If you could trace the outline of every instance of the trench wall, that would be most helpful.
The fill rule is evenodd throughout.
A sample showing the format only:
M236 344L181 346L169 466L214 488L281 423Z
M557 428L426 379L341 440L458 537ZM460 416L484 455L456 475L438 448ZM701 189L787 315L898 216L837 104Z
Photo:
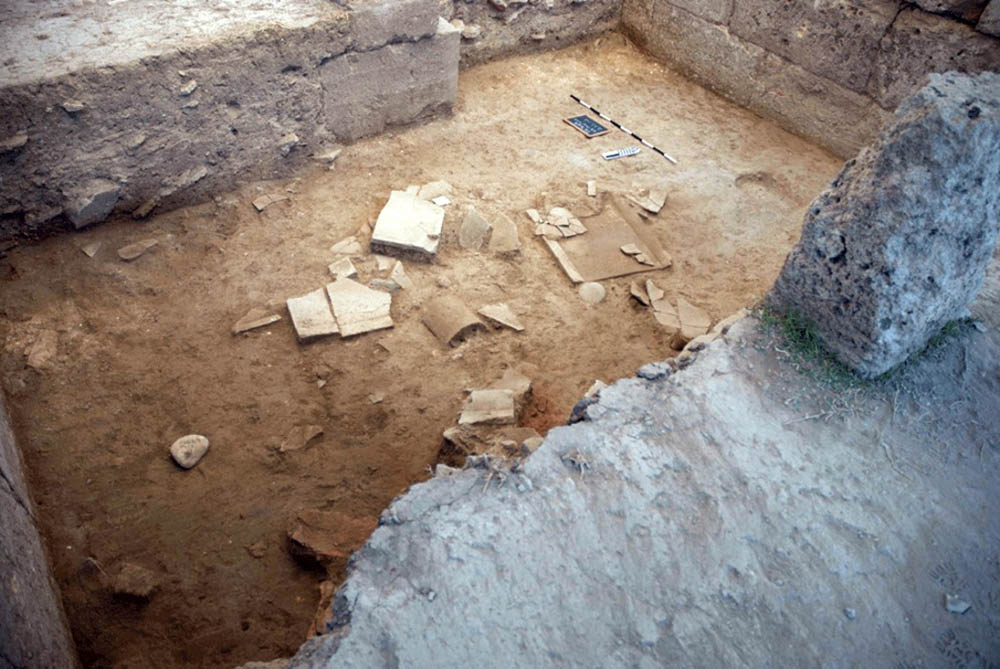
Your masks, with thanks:
M115 27L115 20L149 13L154 23L162 3L139 0L110 9L100 5L75 18L69 27L28 18L0 27L0 37L63 42L68 55L39 62L17 57L0 78L0 237L49 234L53 229L94 224L116 211L142 218L151 213L206 199L241 182L279 176L334 145L380 132L389 126L417 122L450 110L456 96L459 32L441 19L436 0L359 1L348 11L331 2L301 0L271 8L274 15L253 15L217 25L217 33L198 35L201 26L170 26L181 19L174 14L163 16L165 38L147 35L145 24L114 28L127 31L112 38L125 44L105 46L86 35L91 22ZM231 16L256 9L215 0L188 10L210 21L221 7ZM93 16L111 10L123 15Z
M4 399L0 392L0 667L77 667L75 653L56 585L51 577L45 551L35 519L34 508L23 473L22 461L16 445Z
M782 0L624 0L622 27L632 40L657 58L670 62L687 76L845 158L851 156L875 137L880 127L903 98L916 90L929 72L1000 70L1000 24L989 17L1000 12L1000 0L987 7L985 1L921 0L921 5L943 13L932 13L912 4L890 0L820 0L813 2Z
M581 40L593 37L618 27L621 15L621 0L446 0L445 9L447 17L462 30L461 63L463 67L510 55L564 47Z

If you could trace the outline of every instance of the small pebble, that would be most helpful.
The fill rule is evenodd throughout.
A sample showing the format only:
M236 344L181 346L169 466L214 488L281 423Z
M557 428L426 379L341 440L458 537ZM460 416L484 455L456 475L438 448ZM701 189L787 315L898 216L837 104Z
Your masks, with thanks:
M961 615L967 612L971 607L971 603L963 599L959 595L945 594L945 609L949 612Z
M579 289L579 295L584 301L590 304L597 304L604 300L606 294L606 290L601 284L594 282L584 282Z
M856 620L856 611L852 608L844 608L844 615L850 620Z
M170 450L171 455L175 462L181 467L185 469L190 469L196 465L205 454L209 447L209 440L202 435L192 434L179 438L171 445Z

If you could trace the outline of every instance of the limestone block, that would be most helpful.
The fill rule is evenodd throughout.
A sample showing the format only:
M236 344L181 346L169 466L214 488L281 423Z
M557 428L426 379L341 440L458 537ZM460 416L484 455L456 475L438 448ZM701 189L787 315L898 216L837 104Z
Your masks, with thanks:
M893 122L878 139L847 166L811 206L805 218L802 238L788 257L770 299L778 309L793 308L813 322L826 345L843 362L869 378L884 373L920 349L946 323L963 315L982 284L984 273L995 248L1000 220L1000 74L982 73L973 76L951 73L930 76L930 83L900 105Z
M735 35L762 47L856 92L863 92L872 70L872 55L897 13L897 3L884 0L848 3L837 0L817 0L813 2L789 2L770 0L736 0L729 26Z
M318 71L319 79L324 90L336 93L325 97L323 119L339 140L350 141L382 131L389 125L414 122L451 108L456 98L460 33L442 21L434 37L414 42L391 43L373 51L350 53L332 60Z
M760 60L754 81L754 89L746 106L774 120L784 127L811 140L824 145L840 156L845 158L855 155L859 149L876 137L882 125L891 115L865 96L848 89L830 80L812 73L773 54L768 54Z
M976 29L980 32L989 35L1000 37L1000 0L992 0L983 12L979 19Z
M694 14L700 18L716 23L727 23L733 9L734 0L666 0L671 4Z
M916 5L927 12L948 15L974 24L987 4L988 0L913 0Z
M931 72L959 71L963 72L1000 71L1000 40L988 37L961 23L914 9L904 9L880 43L868 92L884 109L892 110L904 98L923 84L925 75Z
M437 0L364 0L351 6L350 29L354 39L353 48L358 51L365 51L380 47L390 42L414 41L434 35L437 30L440 8Z
M759 46L739 39L724 26L716 25L672 5L664 3L650 7L640 0L628 0L623 11L623 28L631 38L654 56L671 63L686 75L743 106L749 102L753 84L753 75L765 53Z

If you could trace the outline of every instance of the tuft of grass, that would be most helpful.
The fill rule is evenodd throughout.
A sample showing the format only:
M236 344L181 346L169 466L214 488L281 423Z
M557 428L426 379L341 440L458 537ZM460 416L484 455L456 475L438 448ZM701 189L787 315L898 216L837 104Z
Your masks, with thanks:
M836 358L826 347L819 336L814 324L801 313L793 309L780 312L766 305L757 306L756 315L763 324L767 332L779 340L778 346L791 357L797 368L810 378L823 382L837 390L870 385L870 381L863 379Z

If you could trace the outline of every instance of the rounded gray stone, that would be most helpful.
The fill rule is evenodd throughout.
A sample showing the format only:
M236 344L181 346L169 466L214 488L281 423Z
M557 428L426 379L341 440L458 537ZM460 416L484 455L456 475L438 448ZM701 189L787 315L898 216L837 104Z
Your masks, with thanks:
M606 290L601 284L594 282L584 282L579 289L579 295L584 301L590 304L597 304L604 300L606 294Z
M185 469L189 469L195 466L205 454L210 446L209 441L205 436L194 434L181 437L172 443L170 447L170 454L177 465Z

